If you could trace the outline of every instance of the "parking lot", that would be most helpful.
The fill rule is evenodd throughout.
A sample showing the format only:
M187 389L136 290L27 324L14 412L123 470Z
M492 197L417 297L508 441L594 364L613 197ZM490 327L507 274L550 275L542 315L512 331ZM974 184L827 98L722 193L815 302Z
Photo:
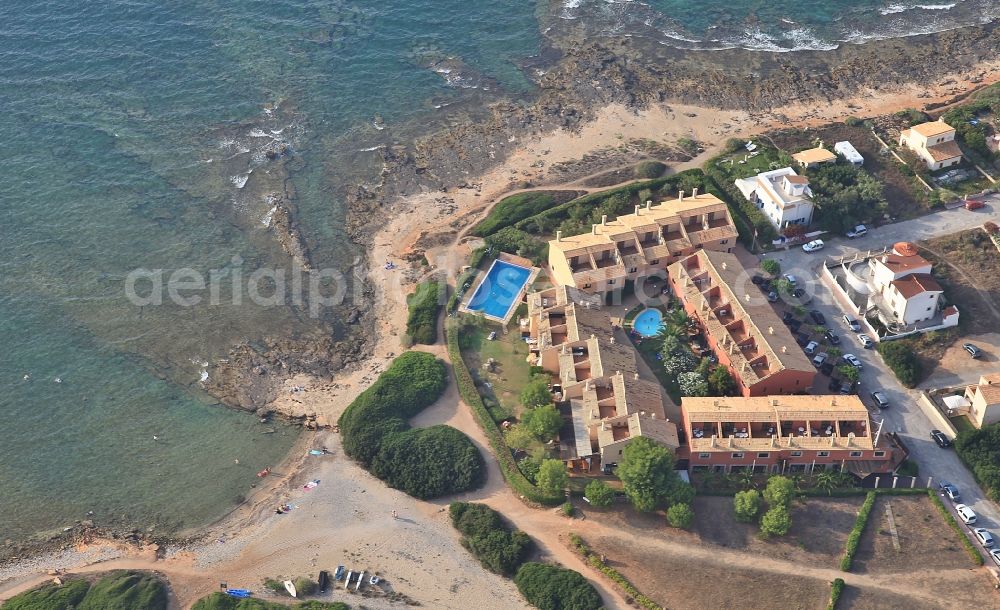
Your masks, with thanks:
M979 526L991 529L1000 535L1000 511L994 503L990 502L952 449L943 449L937 446L930 437L932 425L915 403L917 393L903 387L873 349L865 349L858 340L858 335L847 328L842 319L844 313L837 304L832 293L819 281L819 270L825 256L837 256L870 249L878 250L899 241L915 241L976 227L989 220L1000 221L1000 197L994 195L987 207L973 212L962 209L950 210L870 230L866 236L854 240L838 237L825 238L826 246L821 252L807 253L799 247L764 256L779 261L783 273L794 273L798 285L808 293L803 297L804 307L817 310L825 317L827 326L840 336L842 353L854 353L863 365L857 393L870 408L876 422L884 418L884 430L897 432L910 451L910 458L918 464L920 480L932 477L934 488L939 480L948 480L960 488L965 503L973 508L979 516ZM880 411L874 407L870 392L880 390L889 401L890 407ZM977 344L988 352L1000 353L1000 347L977 340ZM790 307L786 304L776 305L779 315ZM814 391L828 392L827 386L818 384Z

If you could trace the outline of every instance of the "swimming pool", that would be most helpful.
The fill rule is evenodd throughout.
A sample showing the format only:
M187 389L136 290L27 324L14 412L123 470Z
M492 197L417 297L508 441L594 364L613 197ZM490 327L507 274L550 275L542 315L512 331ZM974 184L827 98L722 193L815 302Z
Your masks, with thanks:
M647 308L639 314L633 321L633 328L637 333L643 337L651 337L657 335L660 329L662 322L662 312L654 308Z
M501 321L505 321L513 306L518 300L531 273L531 269L512 264L499 260L495 260L482 281L478 286L468 304L467 309Z

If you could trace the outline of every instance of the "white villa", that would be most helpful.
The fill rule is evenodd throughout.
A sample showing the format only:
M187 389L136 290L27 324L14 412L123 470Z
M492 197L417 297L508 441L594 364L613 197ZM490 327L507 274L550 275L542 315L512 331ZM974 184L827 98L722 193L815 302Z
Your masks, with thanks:
M943 121L939 120L916 125L902 131L900 135L899 145L910 149L926 163L928 169L932 171L956 165L961 161L962 153L955 139L956 130Z
M735 180L736 186L747 199L761 209L773 226L780 230L792 225L808 226L812 220L814 207L811 199L812 195L807 177L799 176L790 166L782 169L765 172L753 177Z

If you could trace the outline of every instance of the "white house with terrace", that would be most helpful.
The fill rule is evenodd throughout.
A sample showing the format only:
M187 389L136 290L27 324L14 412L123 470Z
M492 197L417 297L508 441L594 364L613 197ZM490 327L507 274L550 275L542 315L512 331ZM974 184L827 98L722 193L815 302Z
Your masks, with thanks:
M792 225L808 226L812 221L814 208L808 178L798 175L791 167L787 167L762 173L755 176L735 181L736 186L747 200L756 205L779 231Z

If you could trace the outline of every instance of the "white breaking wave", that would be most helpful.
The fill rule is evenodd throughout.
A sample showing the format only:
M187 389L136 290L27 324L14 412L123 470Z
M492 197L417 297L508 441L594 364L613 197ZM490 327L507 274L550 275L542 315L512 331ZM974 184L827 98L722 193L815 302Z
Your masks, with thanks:
M273 206L261 219L262 224L266 227L270 227L274 214L277 210L277 206Z
M881 15L888 15L897 14L912 10L948 10L955 7L957 3L951 3L947 4L918 4L914 5L898 4L891 4L878 10Z
M250 174L231 176L230 180L238 189L242 189L246 184L249 178Z

